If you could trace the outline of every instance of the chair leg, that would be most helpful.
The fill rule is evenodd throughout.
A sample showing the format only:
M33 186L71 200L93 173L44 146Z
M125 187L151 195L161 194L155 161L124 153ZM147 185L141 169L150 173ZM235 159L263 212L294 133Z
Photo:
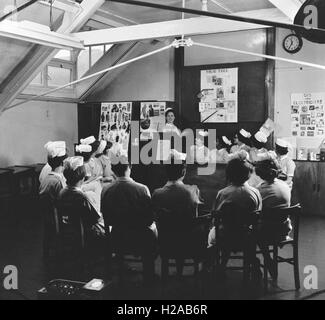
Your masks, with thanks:
M142 257L143 265L144 282L147 284L152 285L154 280L155 266L154 261L155 263L153 256L150 255L146 255Z
M194 260L194 274L196 277L199 273L199 264L200 264L199 260L195 259Z
M249 255L249 251L247 250L245 250L243 254L243 281L245 285L249 283L250 273L251 259L251 257Z
M116 254L116 258L118 269L118 277L120 282L123 282L124 278L124 265L123 261L124 263L123 255L119 254Z
M298 244L296 244L293 246L294 260L294 272L295 286L296 290L300 290L300 283L299 266L299 261L298 248Z
M263 280L264 292L267 292L268 290L268 271L267 264L264 258L263 265Z
M162 258L161 265L161 276L164 283L167 279L169 274L169 259L167 258Z
M278 279L278 246L274 245L273 248L273 260L275 265L275 269L274 280L277 281Z
M176 260L176 267L177 271L177 275L180 279L183 275L184 263L184 259L179 258L177 259Z

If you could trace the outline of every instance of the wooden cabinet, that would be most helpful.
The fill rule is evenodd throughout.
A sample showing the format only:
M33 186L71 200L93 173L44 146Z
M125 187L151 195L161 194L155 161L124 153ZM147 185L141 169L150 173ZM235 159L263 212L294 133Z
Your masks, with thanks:
M317 192L318 196L317 203L318 205L317 212L320 216L321 215L325 216L325 163L319 163L318 179L317 184Z
M299 202L302 206L304 213L310 215L325 215L325 163L319 162L297 161L296 164L296 168L294 180L293 193L293 203Z
M12 171L7 169L0 169L0 219L4 217L6 217L10 210L10 205L12 200L13 194L12 175L13 177Z

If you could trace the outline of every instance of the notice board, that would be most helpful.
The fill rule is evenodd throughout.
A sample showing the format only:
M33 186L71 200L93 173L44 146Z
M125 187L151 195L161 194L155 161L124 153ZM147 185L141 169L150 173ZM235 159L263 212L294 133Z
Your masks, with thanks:
M200 103L202 95L201 90L201 78L202 70L225 69L238 68L238 118L235 125L239 127L244 123L259 124L265 122L267 111L266 96L266 72L267 64L264 60L259 62L250 62L230 64L200 65L202 66L190 66L182 68L181 97L181 115L182 119L186 125L190 125L196 128L200 123L203 128L205 123L201 124ZM225 126L231 126L230 122ZM211 129L211 123L207 126Z

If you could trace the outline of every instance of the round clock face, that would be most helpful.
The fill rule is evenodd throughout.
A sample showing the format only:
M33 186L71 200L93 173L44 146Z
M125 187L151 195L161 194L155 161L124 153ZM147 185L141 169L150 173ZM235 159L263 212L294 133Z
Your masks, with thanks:
M291 34L284 39L283 46L286 51L293 54L294 53L296 53L301 50L302 46L303 45L302 40L299 36L292 34Z

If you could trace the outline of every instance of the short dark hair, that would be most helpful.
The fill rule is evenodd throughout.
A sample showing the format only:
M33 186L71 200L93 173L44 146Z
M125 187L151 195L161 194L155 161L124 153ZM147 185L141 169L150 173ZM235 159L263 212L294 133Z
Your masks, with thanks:
M169 113L174 113L172 114L176 117L175 111L171 109L167 110L165 113L165 117L167 117Z
M239 186L245 183L250 177L251 171L252 173L252 168L250 164L245 160L239 159L237 158L230 161L229 162L226 168L226 175L229 182L235 185Z
M68 186L74 186L79 182L83 180L86 176L86 170L85 166L81 166L74 170L69 166L66 166L63 173L67 181L66 181Z
M288 147L282 147L276 144L276 153L278 153L280 155L284 155L288 154L289 150Z
M176 181L185 176L186 172L186 166L185 162L178 163L174 163L174 161L171 162L173 163L165 165L168 181Z
M261 149L266 147L266 143L261 142L256 139L254 135L251 139L251 146L257 148L257 149Z
M90 145L92 149L92 151L88 153L82 153L82 155L84 159L85 162L88 162L93 154L97 151L100 146L100 141L96 140L94 143L90 144Z
M107 144L104 150L103 149L103 154L106 154L108 150L110 150L112 148L113 144L111 141L107 141Z
M65 156L57 157L53 157L55 158L49 157L48 158L48 163L52 169L53 171L64 164L64 161L67 157L67 155L63 155Z
M112 170L117 177L121 177L125 176L126 171L130 168L131 170L132 166L128 160L127 158L122 156L123 157L114 157L111 159L112 163Z
M274 160L268 159L267 160L259 161L256 165L256 174L262 179L268 182L274 182L275 178L278 176L279 172L279 165Z
M239 131L237 134L237 136L238 140L248 146L252 146L251 138L247 138L243 136Z
M222 135L221 137L217 137L216 144L217 144L217 148L218 150L222 149L226 149L229 154L231 147L231 145L226 144L224 141Z

